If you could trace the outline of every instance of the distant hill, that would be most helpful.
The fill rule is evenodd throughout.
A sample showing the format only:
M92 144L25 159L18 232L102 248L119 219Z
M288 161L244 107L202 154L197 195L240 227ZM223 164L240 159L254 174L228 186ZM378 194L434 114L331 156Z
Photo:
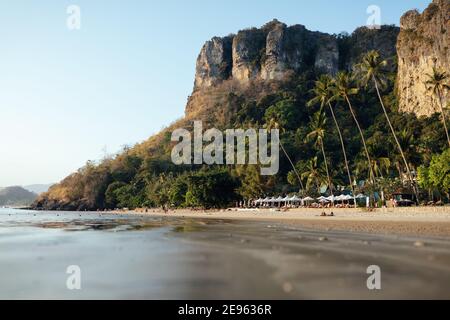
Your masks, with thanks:
M31 185L23 186L23 188L31 192L35 193L39 195L39 194L47 192L49 189L53 184L35 184Z
M8 187L0 189L0 206L26 206L32 204L35 199L37 198L37 194L29 191L21 187Z

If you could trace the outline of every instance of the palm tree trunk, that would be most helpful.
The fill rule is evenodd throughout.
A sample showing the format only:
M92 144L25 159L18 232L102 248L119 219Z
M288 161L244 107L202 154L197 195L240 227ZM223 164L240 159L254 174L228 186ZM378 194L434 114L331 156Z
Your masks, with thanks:
M398 139L385 107L378 86L378 84L375 77L373 77L373 79L377 93L380 102L386 118L397 145L401 154L403 160L408 173L409 178L414 192L416 197L416 201L419 201L418 193L410 168Z
M332 183L330 176L329 171L327 160L324 147L323 141L321 140L320 144L322 153L324 160L327 177L328 182L330 190L331 195L334 196L333 190ZM333 204L334 206L334 201Z
M450 148L450 138L447 125L446 122L446 118L442 102L442 98L441 93L439 88L438 90L438 94L439 104L442 116L443 123L444 125L445 131L449 146Z
M346 168L348 175L350 185L354 199L355 206L356 208L356 196L354 190L353 182L351 177L351 173L349 168L348 161L346 153L345 145L340 127L335 116L335 114L330 102L328 102L328 105L330 109L337 130L339 135L342 149Z
M371 163L371 159L369 154L364 136L364 135L357 119L355 114L351 103L348 97L346 95L345 98L348 104L351 113L359 131L363 145L368 162L369 172L369 179L374 185L374 175Z
M293 162L286 151L280 139L280 146L282 149L282 150L286 156L290 163L300 183L300 185L303 192L305 189L301 178Z

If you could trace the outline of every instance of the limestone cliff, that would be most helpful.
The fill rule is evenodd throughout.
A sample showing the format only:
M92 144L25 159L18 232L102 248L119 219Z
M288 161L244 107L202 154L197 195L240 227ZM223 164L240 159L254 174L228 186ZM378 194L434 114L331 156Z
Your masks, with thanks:
M235 35L222 38L215 37L204 45L197 60L195 90L216 85L225 80L233 79L242 84L248 83L252 80L283 80L288 71L299 72L311 63L330 72L336 72L338 68L339 51L336 38L323 33L308 31L302 24L289 27L279 21L275 20L258 29L254 28L240 31Z
M450 53L449 49L450 31L450 0L434 0L422 14L415 10L407 12L401 19L401 31L398 40L397 48L398 56L398 81L399 107L400 111L408 112L412 112L420 116L428 116L438 111L435 99L428 93L424 83L428 79L427 74L431 73L433 67L449 72L450 68ZM450 94L448 91L444 99L444 104L450 102Z
M309 31L302 25L289 26L274 19L260 28L253 28L240 31L236 34L222 38L216 37L205 43L197 59L194 91L189 99L186 110L186 116L192 117L205 110L219 106L228 94L236 92L247 94L266 94L272 90L276 90L283 81L288 80L290 76L310 70L332 74L336 73L341 69L350 69L360 56L370 50L377 49L386 57L396 56L395 44L397 40L398 28L393 26L384 26L379 30L370 30L364 27L357 29L352 35L342 36L330 35L325 33Z

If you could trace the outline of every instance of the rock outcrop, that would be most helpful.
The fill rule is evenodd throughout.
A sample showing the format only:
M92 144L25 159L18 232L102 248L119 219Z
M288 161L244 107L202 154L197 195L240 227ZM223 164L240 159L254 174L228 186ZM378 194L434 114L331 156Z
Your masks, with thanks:
M213 86L224 80L228 79L230 75L232 64L231 50L232 46L232 38L230 37L221 38L215 37L210 41L206 42L202 49L197 61L196 75L195 80L195 87L208 87Z
M242 84L247 84L253 80L283 80L289 72L300 72L312 64L326 72L334 73L338 71L339 51L336 37L322 33L308 31L302 24L289 27L279 21L275 20L259 29L255 28L239 31L237 35L220 38L215 37L204 45L197 60L195 90L202 89L219 84L223 81L232 79Z
M448 73L450 69L450 53L449 49L450 31L450 0L434 0L422 14L415 10L407 12L401 19L401 31L398 40L397 48L398 56L398 80L399 110L405 112L412 112L419 116L429 116L439 111L436 106L437 101L427 90L425 83L428 79L428 74L432 72L433 67L447 72ZM446 92L444 98L444 105L450 102L450 93Z
M240 31L236 34L221 38L216 37L205 43L197 59L194 91L189 99L186 110L187 116L193 116L203 109L221 104L223 97L232 92L242 92L255 85L269 90L276 87L275 82L281 82L287 80L291 75L298 74L313 69L319 72L335 74L341 69L350 69L360 56L370 50L379 49L385 57L389 58L396 55L395 49L399 28L392 26L384 26L379 30L373 30L363 27L358 29L344 41L342 37L319 32L308 31L303 25L290 26L275 20L259 28L253 28Z

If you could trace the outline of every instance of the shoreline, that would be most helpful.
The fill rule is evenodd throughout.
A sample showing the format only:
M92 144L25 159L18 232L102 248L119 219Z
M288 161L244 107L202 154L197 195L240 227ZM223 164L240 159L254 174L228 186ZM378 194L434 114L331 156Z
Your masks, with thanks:
M234 220L279 223L295 226L300 226L317 230L372 233L376 234L442 237L450 237L450 207L425 207L412 208L378 209L372 212L361 209L327 209L323 210L313 209L292 209L288 211L278 211L267 209L254 210L248 209L237 209L202 211L197 211L185 209L181 210L171 210L166 213L157 209L129 211L113 211L112 214L125 214L161 217L226 220ZM333 212L334 216L321 217L320 214L324 211L328 216Z
M425 237L439 237L450 238L450 206L442 207L412 207L390 208L380 208L373 211L368 211L364 208L352 209L341 208L317 209L302 208L286 210L262 209L195 210L185 209L178 209L165 212L160 209L146 209L106 211L93 212L104 214L119 215L142 216L161 218L204 219L245 221L287 225L296 228L300 227L320 231L332 231L389 235ZM322 211L326 213L326 217L321 216ZM64 211L53 211L61 213ZM334 216L329 216L333 212Z

